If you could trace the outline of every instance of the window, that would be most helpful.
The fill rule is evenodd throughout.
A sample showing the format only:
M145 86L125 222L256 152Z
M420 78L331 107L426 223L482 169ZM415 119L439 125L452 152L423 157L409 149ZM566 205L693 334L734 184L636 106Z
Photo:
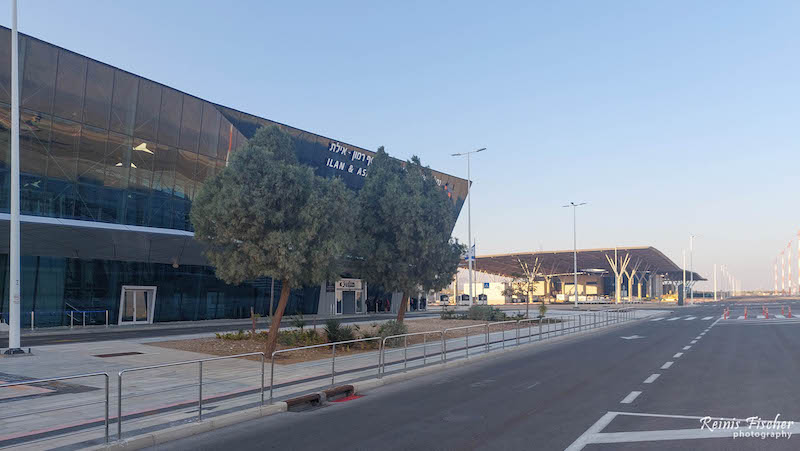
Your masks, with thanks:
M54 117L51 134L50 155L47 167L47 178L72 181L76 180L77 161L81 127L78 123Z
M216 167L215 159L199 154L197 162L194 180L195 180L195 195L205 181L209 178L214 176Z
M49 114L52 110L58 52L56 48L52 46L33 39L27 39L27 49L24 73L24 77L22 81L21 103L22 107Z
M111 132L107 144L107 154L105 160L105 167L104 186L115 188L127 188L129 177L132 166L131 156L132 146L132 138Z
M133 148L131 149L130 182L130 187L149 190L151 185L153 170L155 150L155 145L151 142L135 140Z
M185 94L183 104L183 112L181 121L180 138L180 143L179 147L197 152L199 139L201 122L202 122L202 100Z
M104 163L106 147L107 131L100 129L84 125L82 129L78 153L77 170L77 180L81 183L102 184L105 170Z
M215 157L217 153L218 135L220 127L221 115L217 109L211 104L207 102L203 102L203 108L202 127L200 137L199 150L200 154L211 157Z
M141 79L139 84L138 101L136 111L136 118L134 131L134 135L150 141L155 141L157 137L157 131L159 120L159 116L161 105L161 86L148 80Z
M182 110L183 95L177 91L164 87L162 91L161 106L159 118L158 135L158 143L170 146L177 147L179 135Z
M92 61L88 61L87 66L87 76L85 100L83 115L85 123L105 129L108 128L114 77L114 70L108 66Z
M10 105L0 104L0 170L7 170L10 165L10 130L11 124L10 109Z
M217 158L224 161L227 161L230 152L234 149L233 144L234 127L230 122L223 118L220 122L220 127L218 139L217 154Z
M174 188L175 168L178 152L175 148L158 144L154 157L152 189L159 192L165 193L171 196Z
M122 71L116 70L115 72L113 96L110 123L110 129L116 131L130 135L132 134L134 125L136 104L138 95L138 78Z
M0 28L0 67L7 68L11 68L11 30L4 28ZM0 73L0 102L6 103L10 104L11 90L11 70L2 70Z
M85 58L74 53L63 50L59 51L58 67L54 105L53 109L54 115L75 121L81 121L84 96L84 90L86 82L87 62Z
M197 154L186 150L179 150L175 173L175 183L174 196L185 199L193 199L193 189L195 173L195 168L197 161Z
M50 138L51 120L50 116L26 110L22 110L20 116L20 165L20 172L33 175L44 176L46 172L47 162L49 152ZM41 188L44 188L41 178L40 180Z

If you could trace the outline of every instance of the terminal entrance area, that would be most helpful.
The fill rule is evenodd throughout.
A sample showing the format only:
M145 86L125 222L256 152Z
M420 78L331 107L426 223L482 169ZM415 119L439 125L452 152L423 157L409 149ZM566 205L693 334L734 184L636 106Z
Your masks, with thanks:
M366 284L360 279L341 279L336 283L335 296L336 309L335 312L337 315L344 314L350 314L365 313L364 301L366 297Z
M121 292L119 321L118 325L133 324L152 324L156 295L156 286L123 286Z

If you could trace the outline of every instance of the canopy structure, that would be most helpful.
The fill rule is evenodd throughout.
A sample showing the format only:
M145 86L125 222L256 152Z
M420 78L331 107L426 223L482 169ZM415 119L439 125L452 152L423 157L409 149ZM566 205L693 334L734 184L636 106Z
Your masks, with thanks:
M616 248L588 249L578 249L577 254L577 268L579 273L590 274L613 274L614 271L609 262L609 257L613 262L616 254L621 261L628 254L630 258L628 268L635 266L640 273L645 272L659 275L670 281L678 281L683 279L683 269L654 247L618 247ZM573 250L549 251L529 252L489 255L476 257L475 264L475 269L482 272L496 275L514 277L522 274L520 261L532 267L537 258L540 265L539 274L545 276L569 275L573 273ZM692 274L687 269L686 274L686 280L702 281L707 280L696 272ZM466 268L466 263L462 262L461 266Z

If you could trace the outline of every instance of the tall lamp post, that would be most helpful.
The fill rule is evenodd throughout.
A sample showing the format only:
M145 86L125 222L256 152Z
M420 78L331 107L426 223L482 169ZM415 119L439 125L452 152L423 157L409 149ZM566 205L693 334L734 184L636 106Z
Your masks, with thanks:
M9 282L9 341L7 354L14 354L23 352L20 346L20 252L19 166L19 88L17 12L17 0L11 0L12 25L11 54L11 143L10 219Z
M473 260L474 258L472 246L471 221L471 185L470 162L470 155L476 153L486 150L486 148L481 148L473 151L450 154L455 157L466 156L467 158L468 185L467 188L468 216L468 249L467 254L469 278L469 299L470 305L472 305L473 297ZM458 305L458 299L455 304Z
M576 211L577 207L588 204L585 202L578 203L572 202L568 204L563 206L564 208L571 207L573 210L573 244L574 250L573 254L574 266L574 280L575 302L575 308L578 308L578 292L577 269L577 252L576 229Z
M689 286L690 294L690 304L694 304L693 289L693 281L694 283L693 276L694 272L693 271L693 240L698 235L690 234L689 237L690 261L690 282Z

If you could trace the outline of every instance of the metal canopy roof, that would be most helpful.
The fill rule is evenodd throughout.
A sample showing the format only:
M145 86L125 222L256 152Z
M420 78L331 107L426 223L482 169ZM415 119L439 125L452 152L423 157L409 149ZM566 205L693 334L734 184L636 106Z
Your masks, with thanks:
M476 257L475 264L475 269L482 272L504 276L516 276L522 273L519 262L520 260L532 266L537 257L541 263L540 274L545 275L564 275L573 273L573 251L568 249L563 251L544 251L489 255ZM662 275L673 281L681 280L683 276L683 270L661 252L653 247L618 247L616 250L619 261L623 259L626 254L630 254L630 261L627 267L628 271L638 264L637 273L641 274L645 271ZM577 253L577 263L578 271L582 273L614 273L606 257L614 259L615 248L604 249L579 249ZM707 280L694 272L694 281L700 281ZM686 274L687 282L691 277L691 273L687 270ZM461 267L467 267L466 262L462 262Z

